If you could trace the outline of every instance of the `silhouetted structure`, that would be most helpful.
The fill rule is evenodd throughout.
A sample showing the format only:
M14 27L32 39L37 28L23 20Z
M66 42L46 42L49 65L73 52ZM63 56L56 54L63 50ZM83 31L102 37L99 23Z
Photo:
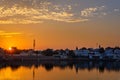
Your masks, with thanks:
M33 50L35 50L35 49L36 43L35 45L36 42L34 38L33 43Z

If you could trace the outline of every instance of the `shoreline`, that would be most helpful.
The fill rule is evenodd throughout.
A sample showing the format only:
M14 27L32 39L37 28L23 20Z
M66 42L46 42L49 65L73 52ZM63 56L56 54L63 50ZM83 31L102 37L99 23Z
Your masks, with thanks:
M51 56L18 56L20 57L12 56L8 56L6 57L2 57L1 56L0 61L119 61L120 63L120 59L116 59L104 58L103 59L95 58L91 59L87 58L80 58L82 57L78 58L80 57L74 58L58 58Z
M74 60L69 61L61 60L42 60L44 61L40 60L39 61L37 60L22 60L24 61L18 60L10 60L6 61L0 61L0 69L2 69L8 67L9 67L13 70L15 70L21 67L31 68L35 68L42 67L46 70L48 70L48 71L53 69L53 68L57 67L61 69L64 69L69 67L71 69L75 69L77 73L79 69L88 69L89 71L95 69L99 69L99 71L103 72L104 70L115 71L120 71L120 60L119 62L117 61L96 61L98 60L91 61L85 60L81 60L77 61L79 60L73 61Z

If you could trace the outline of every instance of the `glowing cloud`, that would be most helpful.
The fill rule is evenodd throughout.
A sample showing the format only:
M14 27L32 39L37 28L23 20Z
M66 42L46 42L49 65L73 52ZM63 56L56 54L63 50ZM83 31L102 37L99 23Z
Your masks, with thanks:
M22 0L18 1L12 0L9 4L7 0L2 0L0 3L3 6L0 6L0 24L29 24L33 23L31 24L41 23L45 21L46 20L59 21L72 23L75 22L82 22L87 21L90 19L87 17L92 16L99 14L100 12L97 11L103 11L101 10L105 7L104 6L92 8L91 6L91 8L87 8L81 11L81 15L77 15L77 14L78 13L73 11L73 6L69 4L63 4L65 5L60 4L56 4L52 2L47 1L35 0Z
M106 6L102 6L100 7L93 7L87 8L81 11L81 16L86 17L90 17L99 16L103 15L101 16L106 15L108 14L104 12L103 11L105 7Z
M81 12L81 16L86 16L84 17L93 16L93 12L94 12L98 9L96 8L88 8L82 11Z
M10 32L0 31L0 36L3 37L11 37L17 35L21 35L23 33L15 32Z

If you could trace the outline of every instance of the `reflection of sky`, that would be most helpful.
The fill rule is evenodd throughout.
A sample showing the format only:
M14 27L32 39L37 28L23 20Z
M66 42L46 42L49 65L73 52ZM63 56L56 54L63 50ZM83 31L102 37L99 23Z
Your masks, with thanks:
M98 66L97 64L97 69L96 69L92 68L91 72L90 70L89 72L90 66L88 69L84 69L84 66L86 65L81 65L81 68L78 69L78 73L77 74L74 66L73 69L69 67L65 67L65 69L62 64L62 68L60 68L57 66L55 66L52 70L48 71L42 66L40 66L36 68L33 67L29 68L22 66L16 69L12 69L11 67L8 67L0 69L0 80L40 80L38 79L47 80L72 80L70 79L75 80L80 80L78 79L87 80L97 80L95 79L104 80L119 80L119 75L120 77L119 71L114 71L110 70L110 68L109 66L107 71L105 67L105 71L103 72L99 72L99 70L97 70L98 69L103 69L104 68L100 66L100 68L98 68ZM116 67L112 68L115 69L115 68ZM86 76L87 74L87 78Z
M7 1L9 0L2 0L0 3L0 9L1 17L0 15L1 21L0 19L0 24L21 24L38 23L42 23L44 19L45 20L59 21L66 22L81 22L88 21L92 18L104 17L105 16L110 14L108 13L119 12L120 7L118 3L120 2L119 0L114 0L116 1L110 0L98 0L100 1L92 0L58 0L13 0Z

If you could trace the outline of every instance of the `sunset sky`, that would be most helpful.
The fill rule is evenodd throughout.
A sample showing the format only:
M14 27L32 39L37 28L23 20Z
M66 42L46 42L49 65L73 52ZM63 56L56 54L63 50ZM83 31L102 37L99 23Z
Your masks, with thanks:
M36 41L36 49L44 49L48 48L59 49L63 49L68 48L73 49L77 46L81 48L82 47L94 47L94 48L98 46L98 44L102 45L103 47L112 46L110 47L119 46L120 44L120 0L0 0L0 47L6 48L7 49L10 47L16 47L20 49L27 49L32 48L34 38Z

